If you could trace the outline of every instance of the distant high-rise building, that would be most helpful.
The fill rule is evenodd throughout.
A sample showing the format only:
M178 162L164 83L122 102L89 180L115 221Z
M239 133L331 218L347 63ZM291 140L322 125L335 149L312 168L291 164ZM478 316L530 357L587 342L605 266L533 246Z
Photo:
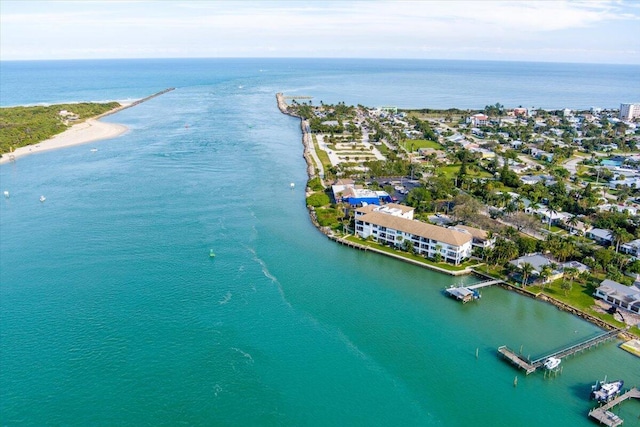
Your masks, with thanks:
M635 118L640 118L640 104L624 103L620 105L620 111L619 118L622 120L632 120Z

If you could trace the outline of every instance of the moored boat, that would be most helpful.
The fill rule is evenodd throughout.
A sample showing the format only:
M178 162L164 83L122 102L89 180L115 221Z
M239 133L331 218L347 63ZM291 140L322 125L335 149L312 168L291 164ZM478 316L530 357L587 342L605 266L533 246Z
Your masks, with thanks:
M549 358L545 360L544 365L543 365L545 369L550 370L556 369L560 364L562 359L554 357L549 357Z
M605 380L596 382L596 384L592 387L591 398L599 402L608 402L617 396L622 390L624 384L623 380L619 380L610 382L606 382L606 377Z

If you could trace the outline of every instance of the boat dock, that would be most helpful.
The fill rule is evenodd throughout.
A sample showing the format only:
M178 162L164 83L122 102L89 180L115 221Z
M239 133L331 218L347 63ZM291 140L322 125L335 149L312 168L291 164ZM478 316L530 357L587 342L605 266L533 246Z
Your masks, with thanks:
M485 281L472 285L465 287L468 289L473 290L497 284L503 283L503 280L499 280L495 279L497 280L489 280Z
M545 360L551 357L562 359L563 358L591 348L616 337L622 330L615 329L573 345L567 347L555 352L534 360L530 360L513 351L506 346L502 346L498 348L498 353L504 358L519 368L524 370L527 375L534 372L543 365Z
M628 399L633 398L640 399L640 390L635 387L625 393L619 396L615 399L600 407L592 409L588 414L590 417L607 426L614 427L621 425L624 421L619 416L611 412L610 409Z
M473 285L467 286L459 286L457 287L453 286L445 289L445 293L451 297L463 302L464 303L480 298L480 295L477 289L501 283L504 281L500 280L491 279Z
M480 297L478 292L470 289L467 287L450 287L445 289L445 293L454 298L465 303L479 298Z

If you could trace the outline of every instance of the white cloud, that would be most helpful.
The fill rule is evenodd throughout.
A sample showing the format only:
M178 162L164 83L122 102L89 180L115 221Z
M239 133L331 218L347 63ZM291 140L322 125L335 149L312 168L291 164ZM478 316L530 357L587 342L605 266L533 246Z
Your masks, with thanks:
M521 52L528 52L531 60L552 60L550 51L563 52L574 57L567 60L589 61L589 52L580 52L569 45L577 43L594 48L600 62L617 62L640 49L637 30L640 11L636 4L617 1L368 1L342 2L87 2L24 2L4 1L0 24L0 54L3 59L44 55L48 42L72 57L75 50L80 57L119 52L121 57L174 55L183 56L223 55L262 56L273 54L284 56L362 56L396 57L402 53L411 57L444 51L449 57L475 55L516 55L523 60Z

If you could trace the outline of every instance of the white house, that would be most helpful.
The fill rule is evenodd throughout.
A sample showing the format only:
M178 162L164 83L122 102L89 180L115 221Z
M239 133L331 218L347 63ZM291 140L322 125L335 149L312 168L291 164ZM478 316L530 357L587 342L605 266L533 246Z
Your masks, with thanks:
M595 228L593 228L586 233L586 237L593 240L597 243L601 245L610 245L613 240L612 234L610 230Z
M601 211L616 211L622 213L627 212L630 216L635 216L638 214L638 210L636 206L631 206L615 204L603 204L597 207Z
M541 216L541 221L546 224L555 224L568 221L572 215L565 212L557 212L549 211L549 209L545 207L532 211Z
M626 286L617 282L608 279L604 279L594 293L595 296L604 300L614 305L635 313L640 313L640 289L635 286Z
M631 241L620 246L619 250L623 253L630 255L636 258L640 258L640 239L636 239L636 240Z
M554 264L550 259L545 256L541 254L534 254L530 255L523 256L509 262L511 264L521 269L524 264L530 264L532 267L532 275L539 276L545 266L550 266L552 268L550 275L546 280L547 282L555 280L563 276L563 272L557 268L553 268Z
M363 238L371 238L375 241L403 248L408 244L412 245L415 253L433 259L439 253L443 260L457 265L472 255L472 235L467 233L433 225L381 212L372 211L363 215L359 215L355 219L356 234Z
M467 123L471 123L474 126L485 126L488 124L489 120L488 116L484 114L480 113L471 116L467 119Z

